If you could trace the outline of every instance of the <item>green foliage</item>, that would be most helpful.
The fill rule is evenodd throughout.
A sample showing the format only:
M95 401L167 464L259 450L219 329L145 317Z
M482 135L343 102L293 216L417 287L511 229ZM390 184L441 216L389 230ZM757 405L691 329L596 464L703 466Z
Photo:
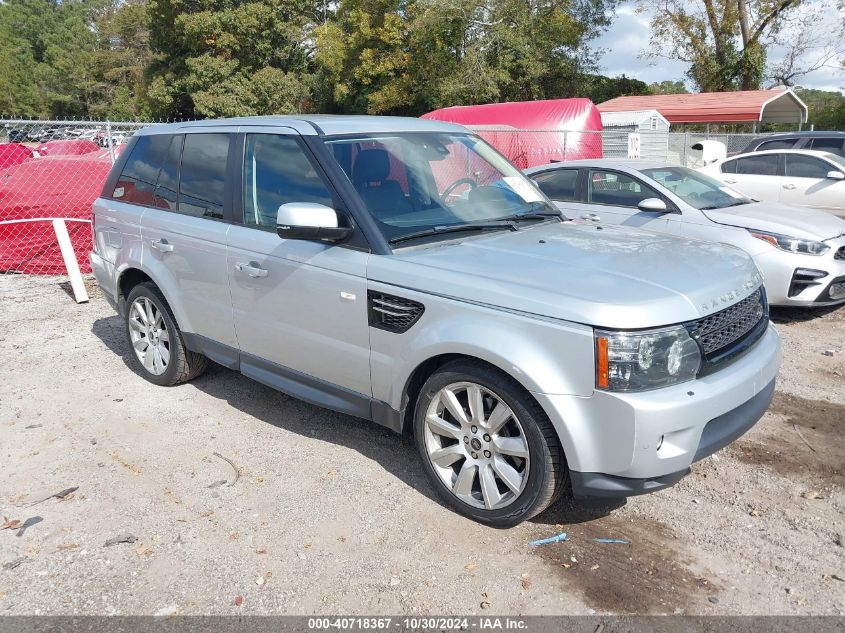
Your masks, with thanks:
M680 80L664 80L664 81L652 83L648 87L651 94L656 95L679 94L684 94L688 93L684 81Z
M624 75L618 77L612 78L599 75L592 75L588 77L584 91L584 96L588 97L595 103L601 103L620 96L633 96L648 95L652 94L647 84L639 80L630 78Z
M809 113L809 124L813 125L816 130L845 130L845 96L840 92L817 90L813 89L797 88L796 93L808 107Z

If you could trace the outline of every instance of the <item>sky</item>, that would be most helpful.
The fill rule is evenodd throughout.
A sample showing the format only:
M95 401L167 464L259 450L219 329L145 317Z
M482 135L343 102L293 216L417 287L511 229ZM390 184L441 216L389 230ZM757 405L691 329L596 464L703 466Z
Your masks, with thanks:
M594 43L597 48L605 50L599 62L603 74L614 77L622 74L649 83L665 80L686 80L687 63L672 59L656 58L644 59L641 54L648 49L650 31L648 14L636 14L634 4L623 4L616 11L617 16L608 31ZM825 90L845 90L845 74L841 69L831 68L824 68L807 75L798 81L804 87ZM782 51L772 48L769 53L771 59L776 59L782 55Z

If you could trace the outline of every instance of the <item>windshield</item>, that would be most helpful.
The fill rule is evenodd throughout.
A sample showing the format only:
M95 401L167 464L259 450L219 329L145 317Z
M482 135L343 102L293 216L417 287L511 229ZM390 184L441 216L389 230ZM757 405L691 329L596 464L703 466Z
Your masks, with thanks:
M845 157L830 153L827 153L825 156L827 159L837 164L841 168L839 169L845 170Z
M640 171L671 191L689 205L700 210L724 208L752 202L753 200L731 189L722 183L706 175L688 168L679 166L644 169Z
M386 239L397 241L404 236L447 227L489 222L526 214L559 214L545 196L515 167L478 137L469 134L412 132L328 138L326 144L360 195L372 216L378 221Z

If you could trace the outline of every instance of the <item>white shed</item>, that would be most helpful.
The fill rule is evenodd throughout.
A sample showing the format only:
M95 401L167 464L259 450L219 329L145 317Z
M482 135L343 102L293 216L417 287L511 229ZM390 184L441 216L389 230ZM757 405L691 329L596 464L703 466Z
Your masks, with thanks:
M667 119L656 110L646 110L611 112L602 112L601 116L603 127L602 135L604 155L609 157L620 156L627 156L629 149L629 134L639 134L639 154L641 158L659 159L666 160L668 151L668 136L670 125Z

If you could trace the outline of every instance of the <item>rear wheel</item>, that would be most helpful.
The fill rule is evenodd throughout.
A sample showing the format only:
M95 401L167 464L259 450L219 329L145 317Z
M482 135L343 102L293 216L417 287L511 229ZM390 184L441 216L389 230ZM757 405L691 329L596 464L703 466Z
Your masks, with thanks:
M201 374L207 367L207 360L203 355L190 351L185 347L182 335L167 303L157 286L149 281L133 287L127 299L126 322L126 335L133 352L134 364L138 372L152 383L163 386L175 385L192 379Z
M429 378L423 387L415 408L414 427L416 442L428 475L439 494L453 509L477 521L497 527L513 526L541 512L558 497L566 481L566 466L556 434L546 415L527 391L505 374L479 362L457 361L445 366Z

